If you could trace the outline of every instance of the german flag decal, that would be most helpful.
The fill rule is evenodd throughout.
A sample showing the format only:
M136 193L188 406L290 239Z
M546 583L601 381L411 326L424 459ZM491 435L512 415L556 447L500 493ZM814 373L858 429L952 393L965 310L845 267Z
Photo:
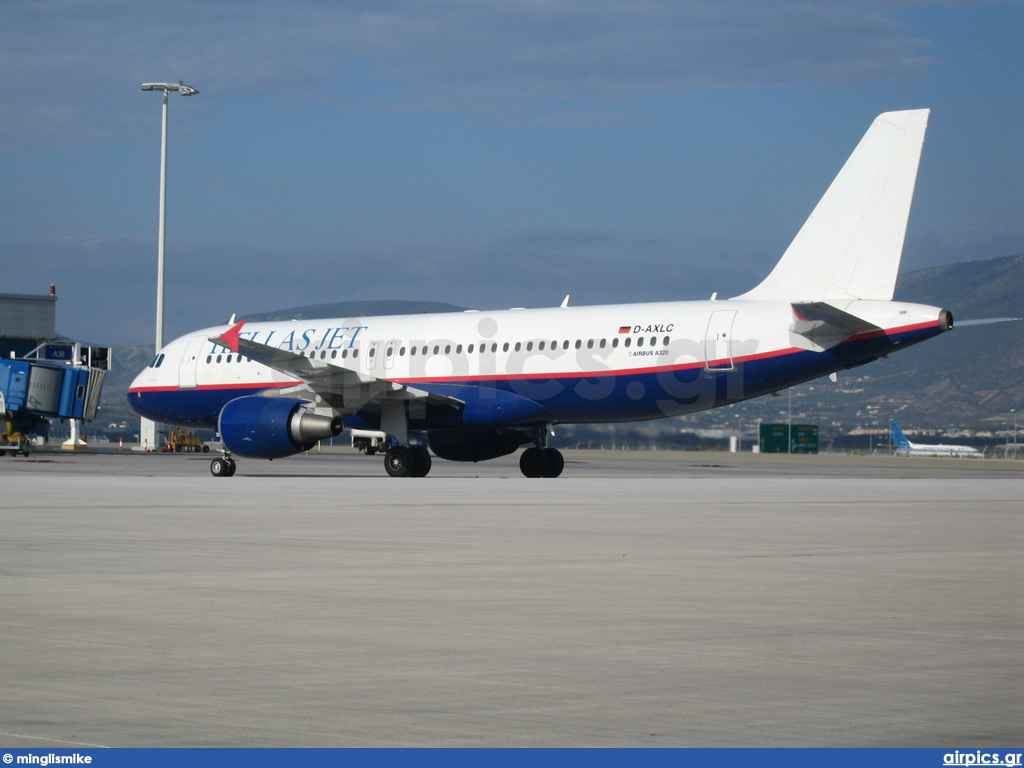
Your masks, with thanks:
M618 333L622 334L623 333L629 333L631 329L631 326L627 325L625 326L621 326L619 329Z

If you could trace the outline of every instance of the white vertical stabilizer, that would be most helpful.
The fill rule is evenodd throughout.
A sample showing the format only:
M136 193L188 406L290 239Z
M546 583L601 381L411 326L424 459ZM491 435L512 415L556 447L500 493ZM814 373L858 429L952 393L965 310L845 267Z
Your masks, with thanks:
M877 117L769 276L754 289L736 298L745 299L779 299L799 302L856 299L891 301L899 267L929 112L929 109L885 113Z

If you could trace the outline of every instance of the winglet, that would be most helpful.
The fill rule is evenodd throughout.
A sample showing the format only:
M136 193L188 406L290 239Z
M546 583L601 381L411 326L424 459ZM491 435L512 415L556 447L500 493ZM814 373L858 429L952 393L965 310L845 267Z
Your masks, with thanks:
M239 333L241 329L247 321L243 320L232 326L228 331L210 340L227 348L236 353L239 351Z

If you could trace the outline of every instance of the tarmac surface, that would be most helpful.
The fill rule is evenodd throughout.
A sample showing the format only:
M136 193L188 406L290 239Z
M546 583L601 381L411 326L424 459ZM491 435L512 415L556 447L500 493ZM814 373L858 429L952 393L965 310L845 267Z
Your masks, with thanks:
M481 746L708 747L720 746L1007 747L1024 743L1024 461L734 454L568 452L562 478L527 480L513 457L472 466L436 461L428 479L388 479L379 456L304 455L271 462L241 460L235 478L212 478L207 455L118 453L92 450L0 458L0 745L8 748L145 747Z

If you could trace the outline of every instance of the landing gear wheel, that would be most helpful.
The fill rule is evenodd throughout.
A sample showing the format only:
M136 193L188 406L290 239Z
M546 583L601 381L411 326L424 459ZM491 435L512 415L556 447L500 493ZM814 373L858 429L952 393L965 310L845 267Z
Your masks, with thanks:
M561 453L557 449L551 448L546 448L542 451L545 465L542 473L542 477L551 478L559 477L564 468L564 459Z
M388 449L385 458L385 467L389 476L394 477L406 477L411 476L415 465L415 458L411 449L405 446L395 446Z
M230 477L235 474L236 464L230 457L214 458L210 464L211 474L216 477Z
M535 447L530 447L525 450L520 458L520 468L524 476L531 478L543 477L546 462L542 450Z
M520 468L524 476L532 478L544 477L551 478L557 477L562 473L564 466L564 459L561 453L553 448L544 448L530 447L524 451L520 458Z
M414 460L414 466L413 470L409 475L413 477L425 477L431 469L432 461L429 451L425 446L416 445L410 447Z

